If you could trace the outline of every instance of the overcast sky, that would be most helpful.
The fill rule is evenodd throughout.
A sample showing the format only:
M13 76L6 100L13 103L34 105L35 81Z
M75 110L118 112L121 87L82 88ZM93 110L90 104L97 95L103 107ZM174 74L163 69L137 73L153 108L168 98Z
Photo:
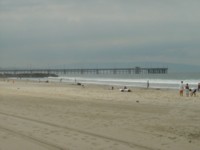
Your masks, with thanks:
M54 67L79 67L112 66L116 67L120 64L128 65L141 64L168 64L168 63L200 66L200 8L200 0L0 0L0 67L45 67L49 66Z

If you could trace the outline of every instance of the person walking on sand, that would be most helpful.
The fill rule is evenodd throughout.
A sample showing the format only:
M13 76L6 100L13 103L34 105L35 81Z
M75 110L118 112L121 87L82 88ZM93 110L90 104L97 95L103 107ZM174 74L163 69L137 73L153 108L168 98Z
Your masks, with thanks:
M197 89L193 88L191 89L190 90L190 94L191 98L192 96L196 96L196 93Z
M189 97L189 84L187 83L185 87L186 96Z
M182 80L179 86L179 92L180 96L183 96L184 87L183 82Z

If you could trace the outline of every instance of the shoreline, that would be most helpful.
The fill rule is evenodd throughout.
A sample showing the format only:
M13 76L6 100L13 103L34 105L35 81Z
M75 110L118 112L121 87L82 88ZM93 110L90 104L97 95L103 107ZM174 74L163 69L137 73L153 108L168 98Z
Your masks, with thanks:
M176 73L178 74L170 74L166 76L152 76L150 75L146 76L146 75L139 77L141 76L124 76L123 74L119 76L109 76L105 75L99 76L81 75L81 76L73 74L68 76L63 75L59 75L58 77L35 78L21 78L24 80L31 80L41 82L56 82L75 83L89 84L104 85L115 86L119 87L124 87L124 86L132 88L146 88L148 85L148 81L150 85L150 88L157 89L169 89L178 90L181 81L184 81L185 85L187 83L189 83L191 89L197 88L200 81L199 75L198 77L197 74L182 74ZM12 79L16 79L18 78L14 78Z
M147 88L148 87L140 86L135 86L127 85L129 86L125 85L121 84L122 85L118 84L113 84L97 83L81 82L59 82L59 80L57 81L51 81L47 79L49 78L34 78L34 80L33 80L30 78L21 78L23 79L17 78L0 78L0 81L5 82L22 82L43 83L47 84L47 83L51 84L52 82L52 84L65 85L73 85L78 86L82 85L85 86L104 87L108 87L108 89L114 87L114 89L121 89L125 86L130 89L141 89L146 90L150 89L155 90L164 90L169 91L167 90L175 91L179 91L178 88L174 88L160 87L151 87L151 86ZM43 79L45 80L42 80Z

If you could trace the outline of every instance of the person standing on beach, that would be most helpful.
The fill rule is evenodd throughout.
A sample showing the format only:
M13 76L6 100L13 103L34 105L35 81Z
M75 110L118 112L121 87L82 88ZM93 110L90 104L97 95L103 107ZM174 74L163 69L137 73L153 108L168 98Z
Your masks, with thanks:
M148 89L150 84L149 83L149 79L147 82L147 87Z
M200 83L198 83L198 91L200 91Z
M187 83L185 87L186 96L189 97L189 84Z
M181 81L179 88L179 92L180 96L183 96L183 92L184 88L183 81Z

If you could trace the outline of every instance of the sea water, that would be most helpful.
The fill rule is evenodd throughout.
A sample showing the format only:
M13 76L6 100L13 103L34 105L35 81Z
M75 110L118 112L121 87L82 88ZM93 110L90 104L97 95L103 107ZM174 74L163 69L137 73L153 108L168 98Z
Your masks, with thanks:
M51 77L44 79L40 79L43 80L47 80L50 82L58 82L73 83L92 84L97 84L115 86L119 86L124 87L122 86L133 87L139 87L146 88L147 86L147 82L149 82L150 88L157 88L174 89L178 89L179 87L180 82L183 81L185 85L187 82L190 86L190 88L197 88L198 83L200 83L200 73L187 73L181 72L183 73L177 73L157 74L59 74L59 77Z

